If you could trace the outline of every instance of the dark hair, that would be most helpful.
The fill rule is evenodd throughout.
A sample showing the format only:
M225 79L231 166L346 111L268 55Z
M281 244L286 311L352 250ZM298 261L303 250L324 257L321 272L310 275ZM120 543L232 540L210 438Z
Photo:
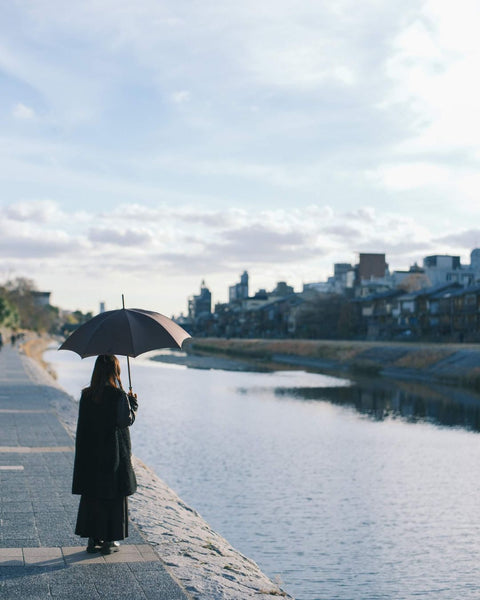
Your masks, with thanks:
M107 385L123 389L120 377L120 363L115 355L99 355L96 360L92 374L89 389L95 402L99 402L104 388Z

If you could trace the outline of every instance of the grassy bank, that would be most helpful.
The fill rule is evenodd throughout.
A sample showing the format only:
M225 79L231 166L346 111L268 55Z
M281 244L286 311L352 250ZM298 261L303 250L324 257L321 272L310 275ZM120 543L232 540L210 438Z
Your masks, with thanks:
M378 375L424 380L433 380L480 389L480 346L476 344L444 344L344 341L306 340L287 340L198 338L189 340L185 347L189 354L227 356L256 362L262 368L281 365L323 372L345 372Z
M261 360L271 360L275 354L289 354L298 356L323 358L342 361L351 359L364 347L371 347L372 344L361 342L339 341L295 340L240 339L206 338L193 338L185 344L187 352L204 352L214 354L218 353L237 357L252 358L257 358Z
M25 354L39 363L50 375L56 379L57 375L50 365L43 360L43 355L54 339L48 335L39 335L27 332L25 339L25 341L21 342L20 347Z

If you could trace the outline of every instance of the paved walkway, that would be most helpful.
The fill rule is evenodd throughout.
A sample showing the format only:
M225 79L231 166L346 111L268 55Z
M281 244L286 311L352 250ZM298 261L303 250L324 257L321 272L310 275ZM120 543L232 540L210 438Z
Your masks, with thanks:
M79 497L71 495L71 478L73 466L73 441L51 408L51 389L31 382L23 359L14 348L5 345L0 352L0 595L2 599L44 600L50 598L65 600L125 599L188 600L189 596L169 574L153 548L143 538L134 524L130 522L130 537L123 542L119 552L108 556L85 553L85 540L73 534Z

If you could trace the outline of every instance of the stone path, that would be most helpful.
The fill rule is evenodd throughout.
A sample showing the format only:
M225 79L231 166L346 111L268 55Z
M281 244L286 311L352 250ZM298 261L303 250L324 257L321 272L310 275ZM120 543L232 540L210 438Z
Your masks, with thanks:
M71 495L71 478L73 466L73 441L50 406L51 396L46 388L31 381L22 358L14 348L4 346L0 352L0 597L5 600L17 598L28 600L44 600L48 598L94 600L101 598L143 600L188 600L190 597L166 569L164 563L131 522L129 538L123 542L119 552L108 556L85 553L85 541L73 534L79 498Z

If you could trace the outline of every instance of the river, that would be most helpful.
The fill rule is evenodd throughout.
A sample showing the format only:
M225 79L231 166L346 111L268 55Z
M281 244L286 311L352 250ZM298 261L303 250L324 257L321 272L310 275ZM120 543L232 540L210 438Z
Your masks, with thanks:
M131 360L133 384L139 398L138 418L132 429L133 451L236 548L251 558L297 600L391 600L427 598L431 600L478 599L480 595L479 559L480 555L480 437L479 398L456 389L377 379L358 382L300 371L265 373L194 369L152 361L147 356ZM81 360L73 353L48 350L44 356L57 372L59 384L78 400L80 388L88 384L94 359ZM123 382L126 386L126 366L122 359Z

